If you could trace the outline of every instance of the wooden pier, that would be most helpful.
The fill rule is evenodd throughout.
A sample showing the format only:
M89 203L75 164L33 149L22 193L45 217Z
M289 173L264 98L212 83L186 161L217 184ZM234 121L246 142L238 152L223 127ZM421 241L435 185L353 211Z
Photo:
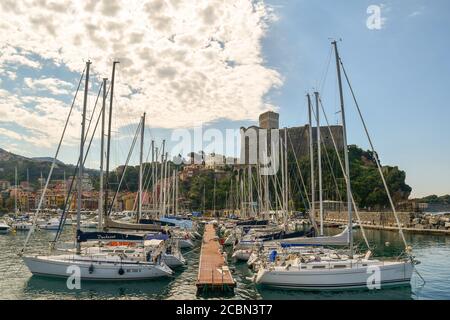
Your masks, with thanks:
M196 285L199 293L203 293L209 291L233 292L236 284L227 265L226 259L222 253L222 248L219 243L215 228L212 224L206 224L202 244L197 282Z

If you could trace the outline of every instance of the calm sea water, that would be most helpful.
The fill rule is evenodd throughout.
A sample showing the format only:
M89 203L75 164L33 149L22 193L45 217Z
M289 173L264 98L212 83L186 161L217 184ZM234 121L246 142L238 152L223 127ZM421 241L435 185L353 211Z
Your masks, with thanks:
M189 263L187 267L178 271L172 279L123 283L99 283L83 282L81 290L72 291L67 289L65 280L44 278L32 276L17 254L20 250L26 235L24 232L15 234L0 235L0 299L316 299L403 299L450 299L450 237L406 234L408 242L412 245L414 254L422 263L416 267L418 271L426 280L425 286L415 273L410 287L372 291L306 292L268 289L257 287L247 279L252 273L244 263L236 264L230 261L230 266L234 271L234 276L237 282L237 287L233 296L225 297L210 296L202 297L197 297L195 283L197 275L200 250L198 242L196 249L184 253ZM398 233L373 230L367 230L369 240L374 246L374 253L378 255L394 257L400 253L402 248ZM28 252L44 252L48 247L48 242L53 239L54 233L46 231L40 231L34 235ZM67 231L63 237L67 240L71 239L71 231ZM359 231L355 231L355 239L361 239ZM329 229L330 234L340 232L336 229ZM388 241L390 246L385 246Z

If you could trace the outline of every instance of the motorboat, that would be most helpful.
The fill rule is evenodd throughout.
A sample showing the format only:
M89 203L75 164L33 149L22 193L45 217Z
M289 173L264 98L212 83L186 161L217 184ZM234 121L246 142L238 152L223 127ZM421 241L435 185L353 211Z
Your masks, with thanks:
M0 221L0 233L8 233L11 229L11 227L9 225L2 221Z

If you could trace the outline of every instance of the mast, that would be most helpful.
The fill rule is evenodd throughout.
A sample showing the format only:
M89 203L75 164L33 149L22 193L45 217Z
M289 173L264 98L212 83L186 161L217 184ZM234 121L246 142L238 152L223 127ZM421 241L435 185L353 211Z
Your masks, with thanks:
M173 215L176 215L175 211L176 201L176 171L174 168L173 172L172 187L172 211Z
M318 159L319 181L319 195L320 217L320 235L323 236L323 223L324 225L323 216L323 195L322 174L322 169L321 148L321 135L320 120L319 99L319 93L315 91L316 107L317 132L318 154Z
M285 210L284 223L286 231L288 227L287 223L289 207L289 192L288 165L288 155L287 132L288 128L285 128L284 133L284 150L285 154L284 158L285 164L285 177L284 181L285 183L284 187L285 197Z
M107 145L106 164L105 187L105 200L104 211L106 216L108 210L108 206L109 198L108 200L109 186L109 181L110 159L110 154L111 134L112 118L114 90L116 65L120 62L114 60L113 64L112 75L110 89L110 102L109 111L108 128Z
M216 176L214 172L214 181L213 198L213 216L216 217Z
M167 207L166 207L168 196L167 190L168 184L167 178L168 176L168 160L167 162L168 157L168 153L166 151L164 158L164 163L163 182L163 217L167 216L166 215L166 211Z
M178 174L178 170L176 171L175 182L175 215L179 214L178 213L178 191L179 193L178 189L179 187L178 183L179 185Z
M15 168L15 188L14 197L15 199L14 203L15 207L14 211L16 216L17 216L18 205L17 204L17 196L18 186L18 182L17 165Z
M138 211L137 222L139 223L140 220L142 216L143 188L143 162L144 144L145 124L146 113L144 113L142 117L141 124L141 136L140 153L140 157L139 178L139 193L138 206L139 204Z
M336 61L337 75L338 83L339 87L339 91L341 110L342 123L343 127L343 140L344 150L345 170L345 174L347 177L346 181L347 193L348 220L349 236L350 253L350 257L353 257L353 236L352 231L353 227L352 210L352 203L350 177L350 172L348 151L347 138L346 122L344 100L342 82L341 74L340 59L337 45L337 41L333 41L332 44L334 47Z
M253 193L252 174L252 169L250 164L249 163L248 170L248 174L247 172L248 178L248 192L249 210L249 214L251 217L254 216L253 203Z
M164 182L163 184L164 174L164 165L165 147L165 140L163 140L161 156L161 171L160 176L161 174L160 185L160 195L159 200L160 204L159 211L159 216L161 216L161 212L163 209L163 190Z
M82 181L83 177L84 161L84 149L85 131L86 113L88 96L89 84L90 67L91 63L89 60L86 64L86 73L84 94L84 98L82 116L81 130L80 153L79 164L78 177L77 190L78 188L77 195L77 235L80 231L81 227L81 217L82 197L83 185ZM81 254L81 243L77 240L76 249L77 254Z
M106 107L107 91L106 86L108 78L103 78L103 101L102 105L101 132L101 137L100 142L101 140L100 157L100 179L99 183L100 185L99 197L98 214L98 221L99 231L103 230L103 212L104 194L103 196L104 190L104 146L105 124L105 117Z
M153 139L151 144L152 152L152 201L153 211L155 208L155 142Z
M311 171L310 175L311 183L311 201L310 214L311 218L315 220L315 184L314 163L314 154L313 139L312 118L312 107L311 98L310 94L307 94L308 106L309 129L309 138L310 160L310 167Z
M206 205L206 194L205 185L204 183L203 194L203 214L205 213Z
M64 202L66 202L67 198L67 190L66 175L66 171L64 170L63 174L64 188L63 193L64 191Z
M30 189L30 183L29 172L29 168L27 168L27 187L29 191ZM26 207L25 205L27 211L31 210L30 209L29 204L30 203L29 198L28 191L27 194L27 202ZM64 174L65 176L65 172L64 170Z

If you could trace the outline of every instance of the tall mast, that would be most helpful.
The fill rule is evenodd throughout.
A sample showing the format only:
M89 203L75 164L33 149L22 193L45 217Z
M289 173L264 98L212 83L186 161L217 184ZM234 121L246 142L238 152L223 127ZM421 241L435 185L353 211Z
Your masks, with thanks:
M27 168L27 187L29 191L30 189L30 183L29 172L29 168ZM26 210L28 211L30 210L29 203L30 202L29 199L28 193L29 194L27 191L27 197ZM64 170L64 174L65 176L65 172Z
M350 176L350 172L348 150L347 138L346 121L345 112L343 91L341 74L340 59L336 40L331 43L334 47L336 61L337 75L339 89L341 109L341 113L343 129L343 140L344 150L345 168L346 172L345 173L347 177L346 181L347 189L347 196L348 218L349 237L350 253L350 257L353 257L353 237L352 230L353 228L351 191Z
M213 198L213 216L216 217L216 176L214 172L214 181Z
M15 180L14 197L14 208L15 206L14 212L16 216L17 214L17 188L18 190L17 183L18 185L17 180L18 180L17 177L17 165L15 168Z
M155 155L156 161L154 167L155 165L155 174L154 191L155 196L154 201L154 208L155 210L158 209L158 205L159 207L157 200L159 201L159 196L156 187L156 185L159 180L158 165L159 153L159 149L157 146L155 149Z
M103 212L104 212L103 208L104 198L103 199L104 193L104 146L105 124L105 117L106 107L107 91L106 87L108 78L103 78L103 99L102 108L101 131L100 166L100 189L99 194L98 217L98 221L99 231L103 230Z
M248 193L249 211L249 215L252 216L253 216L253 191L252 174L252 170L251 165L249 165L247 174L248 176Z
M165 140L163 140L161 156L161 170L160 177L161 175L160 184L160 195L159 200L160 202L159 213L160 216L163 209L163 198L164 174L164 165L165 147Z
M66 175L66 171L64 170L63 174L64 188L63 193L64 191L64 202L66 202L67 198L67 188Z
M288 175L288 154L287 133L288 128L285 128L284 133L284 150L285 154L284 158L285 164L285 180L284 178L285 183L284 187L285 197L285 214L284 219L285 229L287 230L288 226L287 225L288 214L289 208L289 187L288 180L289 182Z
M311 188L311 202L310 213L311 219L315 219L315 185L314 162L314 154L313 139L312 116L312 107L311 98L310 94L307 94L308 106L309 129L309 136L310 164L311 174L310 172Z
M206 205L206 194L205 185L204 183L203 194L203 214L205 213Z
M168 163L167 161L168 157L168 153L166 152L164 156L164 167L163 176L163 218L166 214L166 209L167 193L167 189L166 191L167 185L168 167Z
M89 83L90 67L91 63L89 60L86 64L86 73L84 94L84 98L82 115L81 134L80 149L79 168L78 172L77 195L77 234L80 232L81 222L82 193L83 189L83 182L82 184L84 166L83 162L84 158L84 150L85 128L87 103L88 97ZM81 243L77 240L76 250L77 254L81 254Z
M137 222L139 223L140 220L142 216L142 212L143 192L143 162L144 144L145 124L146 113L144 113L142 117L141 124L141 137L140 152L140 156L139 177L139 193L138 206L139 204L138 211Z
M107 144L106 165L105 188L105 203L104 210L106 215L108 211L108 206L109 198L108 200L109 186L109 181L110 159L110 154L111 134L112 118L114 90L116 65L120 62L114 60L113 64L112 75L110 89L110 101L109 112L108 129Z
M175 215L179 214L178 213L178 191L179 193L178 189L179 187L178 182L179 184L178 175L178 170L176 171L175 182Z
M175 212L176 192L176 175L176 171L174 168L173 172L172 187L172 211L173 215L176 215Z
M323 223L324 225L323 216L323 195L322 174L322 169L321 148L321 137L320 120L319 99L319 93L315 91L316 107L317 132L318 154L318 159L319 181L319 194L320 216L320 235L323 236Z
M155 158L155 142L153 139L151 144L152 152L152 199L153 209L155 209L155 162L154 164Z

